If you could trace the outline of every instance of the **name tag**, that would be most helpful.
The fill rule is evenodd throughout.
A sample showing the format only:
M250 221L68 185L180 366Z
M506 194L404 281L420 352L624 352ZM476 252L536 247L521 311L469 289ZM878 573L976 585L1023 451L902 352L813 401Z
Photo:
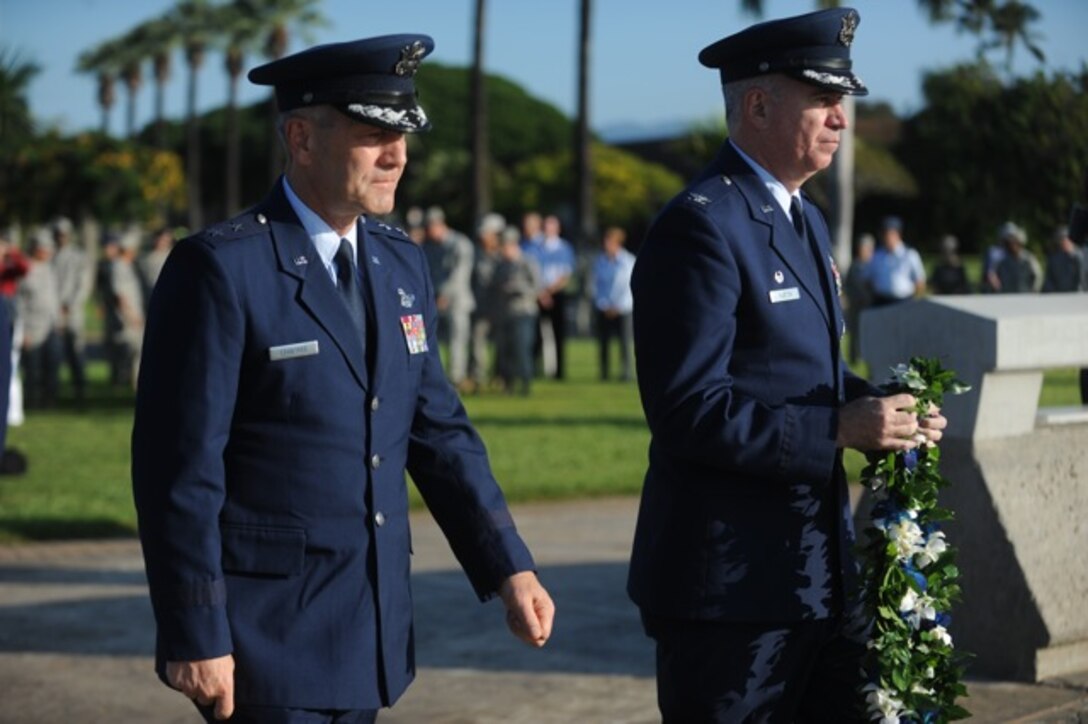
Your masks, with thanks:
M314 340L305 342L269 347L269 357L271 361L277 361L319 354L319 346L318 341Z
M793 301L800 299L799 289L795 286L790 288L771 290L769 294L770 301L772 304L784 302Z

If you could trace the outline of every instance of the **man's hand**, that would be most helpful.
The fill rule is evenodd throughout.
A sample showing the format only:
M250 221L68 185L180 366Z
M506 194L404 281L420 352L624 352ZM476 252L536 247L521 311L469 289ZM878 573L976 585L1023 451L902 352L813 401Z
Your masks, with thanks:
M848 447L863 451L874 450L907 450L915 448L921 442L917 437L923 427L926 431L924 435L934 442L940 439L941 431L946 423L944 417L926 418L926 425L920 425L913 408L917 401L911 394L898 394L887 397L864 397L853 401L840 408L836 442L839 447Z
M506 615L507 624L513 634L518 638L533 646L542 647L550 636L555 612L554 603L533 572L527 571L515 574L504 580L500 587L499 592L507 610Z
M215 705L215 718L221 720L229 719L234 711L234 661L231 655L198 661L180 662L167 662L166 675L169 684L194 701L202 706Z

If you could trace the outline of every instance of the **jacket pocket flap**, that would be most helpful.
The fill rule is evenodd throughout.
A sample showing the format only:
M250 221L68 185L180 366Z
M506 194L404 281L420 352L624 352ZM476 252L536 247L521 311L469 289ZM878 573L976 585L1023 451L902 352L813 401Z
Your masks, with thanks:
M225 524L221 528L222 544L222 565L224 572L288 576L298 575L302 572L306 539L305 530L301 528L256 526Z

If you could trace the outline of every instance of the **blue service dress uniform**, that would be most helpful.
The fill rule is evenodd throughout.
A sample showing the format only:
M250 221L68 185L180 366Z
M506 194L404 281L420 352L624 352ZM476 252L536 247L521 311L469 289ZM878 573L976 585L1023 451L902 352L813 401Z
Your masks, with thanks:
M804 205L810 240L802 238L756 173L727 141L707 171L664 209L652 226L638 256L632 281L639 389L652 437L627 586L662 654L660 631L670 630L705 642L718 631L735 632L825 622L843 621L855 598L854 536L841 452L836 446L837 409L846 402L878 391L845 369L839 348L843 321L826 223L812 202ZM739 712L787 681L762 681L767 674L760 661L714 651L714 664L737 669L723 676L742 684L724 697L752 698L735 710ZM672 674L664 679L658 674L663 706L685 705ZM835 681L835 692L816 693L834 703L850 699L852 683ZM690 670L692 682L713 672L699 667ZM706 624L729 624L727 629L698 628ZM809 696L791 688L788 697ZM703 694L702 683L689 683Z
M529 552L518 535L479 438L444 375L437 352L434 296L422 251L400 231L369 219L358 222L358 258L368 317L365 345L311 241L277 185L270 197L249 212L180 242L171 253L151 301L133 435L133 486L157 629L156 656L160 677L166 661L206 659L232 653L236 660L236 697L239 704L326 709L372 709L393 704L414 676L409 570L411 550L405 470L410 473L481 599L491 597L506 576L534 567Z

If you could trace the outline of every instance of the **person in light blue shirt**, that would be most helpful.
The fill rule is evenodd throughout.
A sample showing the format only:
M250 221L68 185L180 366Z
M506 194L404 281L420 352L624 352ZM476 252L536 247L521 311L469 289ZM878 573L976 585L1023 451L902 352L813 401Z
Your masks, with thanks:
M872 305L877 306L898 303L923 294L925 290L926 276L922 261L917 251L907 246L902 237L902 222L898 217L890 216L884 219L882 223L881 245L875 252L867 270L867 278L872 291Z
M635 261L634 255L624 248L626 233L618 227L610 227L605 232L602 242L602 250L594 262L593 277L600 373L601 380L609 380L609 354L611 338L619 339L621 359L620 366L620 380L627 381L632 378L633 358L632 338L633 334L632 320L633 300L630 283Z
M565 342L567 334L567 287L575 269L576 261L573 248L569 242L560 236L560 222L557 216L549 215L543 220L543 235L538 242L531 242L526 245L524 251L537 262L541 286L538 294L541 348L545 374L559 380L565 379Z

